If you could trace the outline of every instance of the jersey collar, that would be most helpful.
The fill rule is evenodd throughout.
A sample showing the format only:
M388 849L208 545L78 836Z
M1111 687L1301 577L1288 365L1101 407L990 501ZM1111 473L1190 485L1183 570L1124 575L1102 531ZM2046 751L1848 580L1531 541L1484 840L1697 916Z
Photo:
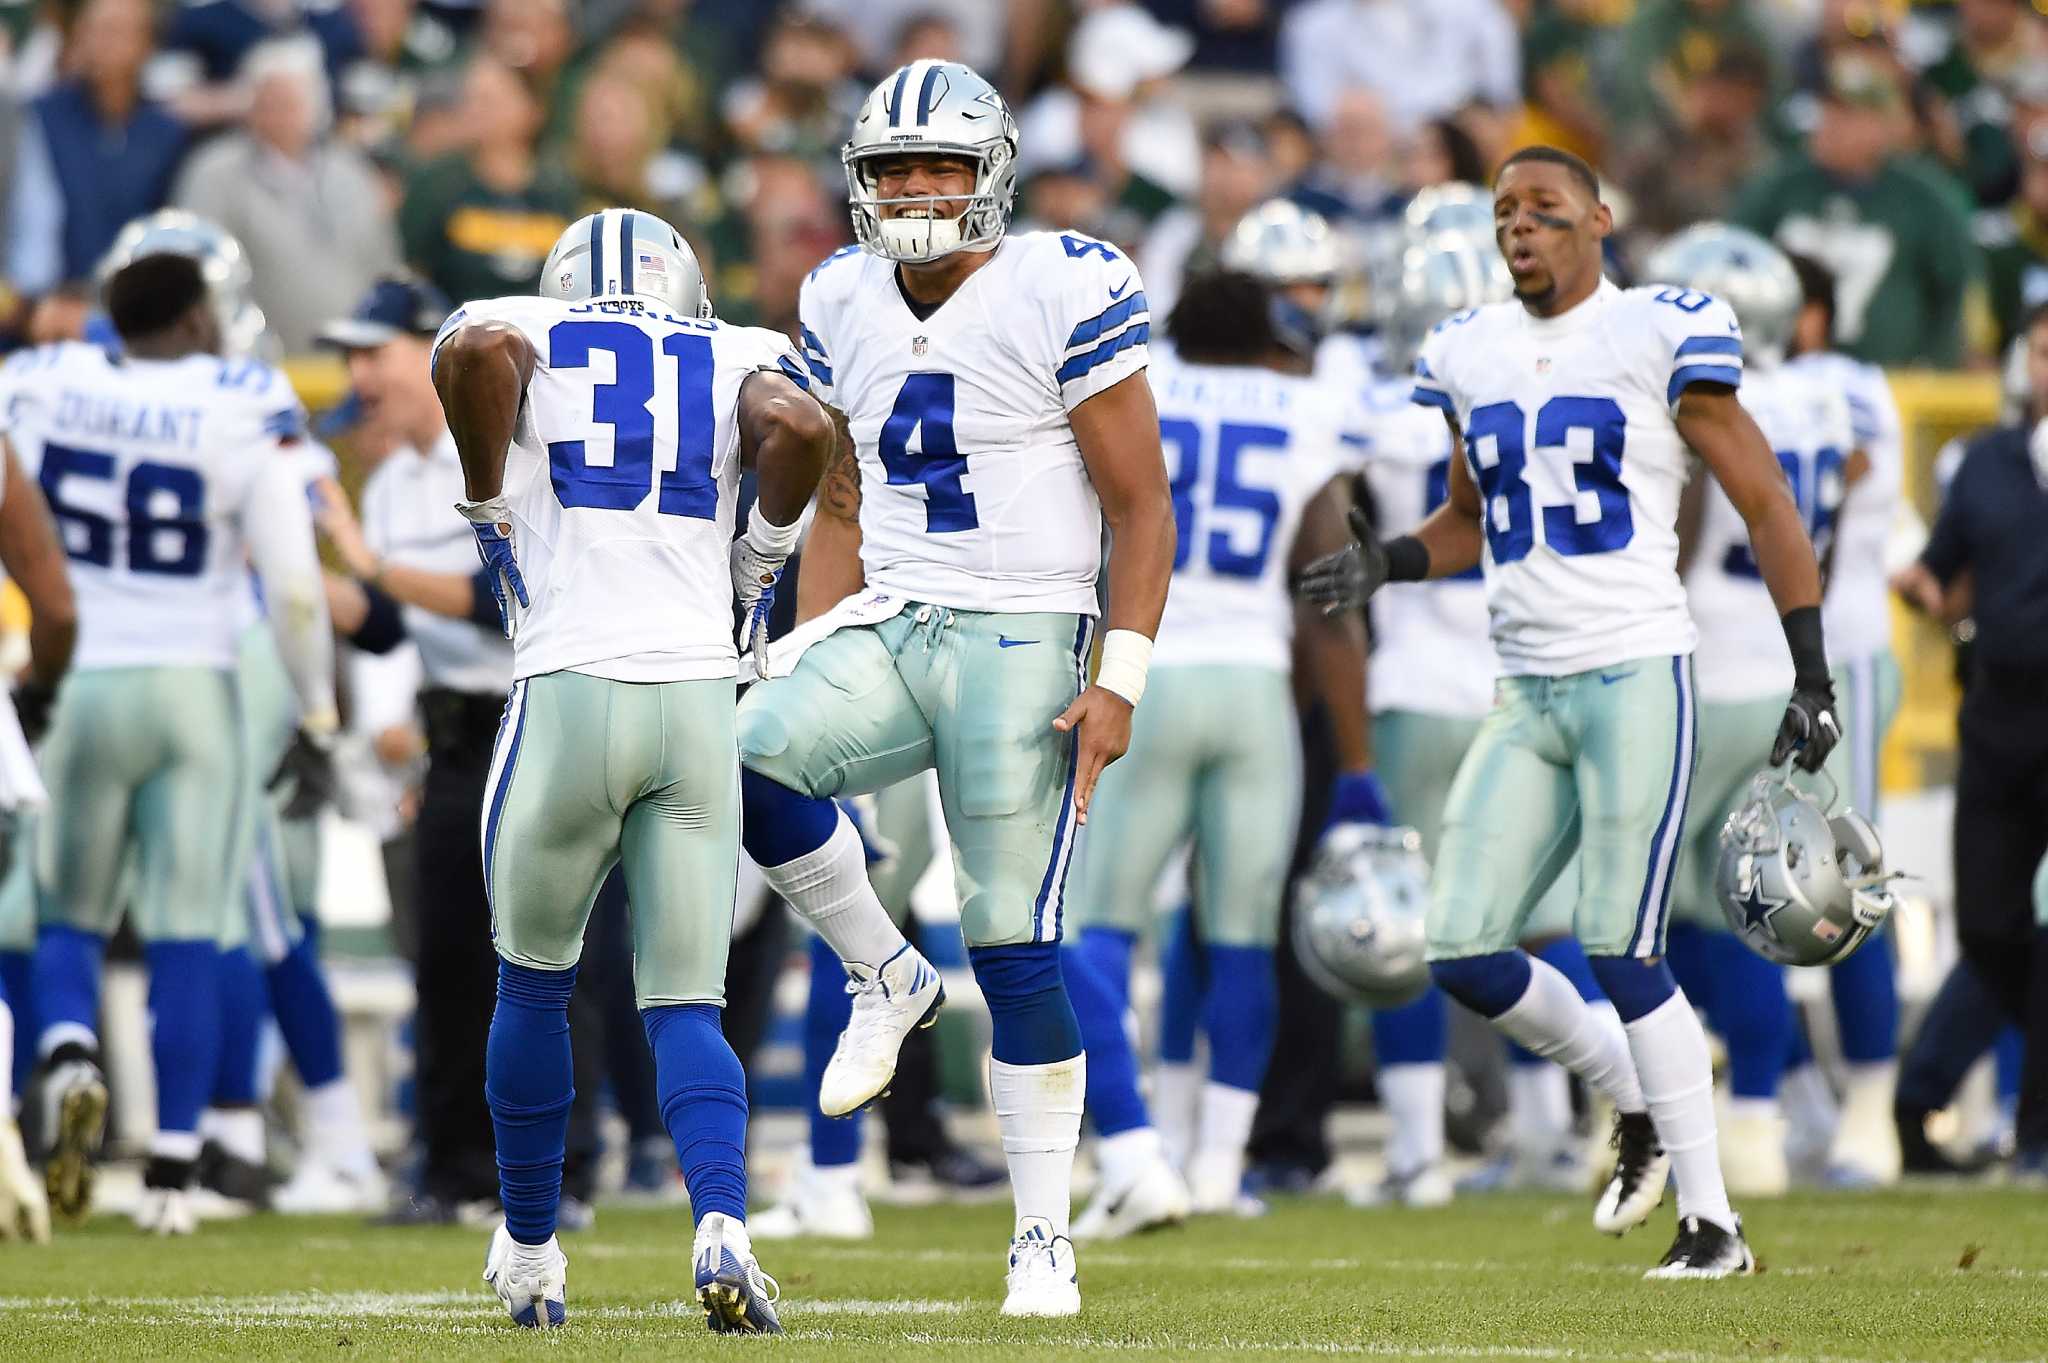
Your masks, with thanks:
M1535 315L1525 308L1521 309L1524 325L1531 333L1542 336L1561 336L1574 334L1594 324L1610 302L1619 295L1620 289L1604 275L1595 291L1580 303L1561 315L1546 318Z

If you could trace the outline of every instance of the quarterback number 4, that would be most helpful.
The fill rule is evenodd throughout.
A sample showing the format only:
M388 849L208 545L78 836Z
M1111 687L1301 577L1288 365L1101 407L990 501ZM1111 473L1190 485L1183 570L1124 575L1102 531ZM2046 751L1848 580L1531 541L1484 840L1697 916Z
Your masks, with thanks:
M1121 258L1117 251L1103 242L1086 239L1069 234L1063 234L1060 239L1068 258L1084 258L1092 254L1099 254L1104 261L1111 261Z
M975 496L962 486L968 463L958 449L953 425L956 406L956 379L952 373L922 372L908 374L880 434L878 455L890 485L923 485L927 533L951 533L979 528Z
M592 417L613 432L610 463L592 463L585 440L558 440L548 444L550 478L563 508L634 510L642 505L654 481L654 421L650 406L655 394L653 337L632 323L610 320L574 320L557 323L549 332L549 368L559 371L589 367L593 353L608 353L613 361L613 381L592 386ZM714 437L712 345L709 334L676 331L662 342L661 353L677 363L676 464L660 474L659 513L709 520L717 516L718 490L710 469Z
M1627 422L1620 406L1610 398L1559 396L1546 401L1535 416L1534 450L1564 449L1571 452L1573 482L1580 496L1568 504L1542 506L1543 542L1558 555L1573 556L1609 552L1626 546L1634 537L1629 495L1620 478ZM1499 402L1473 409L1465 435L1467 453L1481 496L1483 525L1496 566L1505 566L1526 557L1535 545L1535 506L1525 473L1530 452L1525 412L1517 402ZM1580 500L1590 493L1598 516L1588 522L1580 517Z
M192 468L142 461L130 471L123 494L126 514L126 554L129 570L139 574L189 577L198 575L205 566L211 536L204 514L204 481ZM118 465L113 455L52 444L44 447L38 480L59 527L67 556L77 562L112 568L116 557L114 518L69 500L64 493L65 481L112 482Z

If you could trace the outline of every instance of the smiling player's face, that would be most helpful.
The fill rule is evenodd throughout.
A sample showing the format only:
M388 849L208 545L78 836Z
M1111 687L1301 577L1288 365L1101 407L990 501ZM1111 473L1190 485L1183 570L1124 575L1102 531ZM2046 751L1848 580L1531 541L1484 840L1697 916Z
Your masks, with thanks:
M1565 166L1539 161L1523 161L1509 166L1496 180L1494 206L1496 240L1513 278L1517 298L1541 313L1557 300L1577 301L1600 271L1600 241L1605 235L1605 211Z
M876 198L884 201L877 210L882 218L960 217L966 211L975 187L975 166L964 158L944 155L908 154L877 159L874 169L874 190ZM932 203L887 203L893 199L934 199Z

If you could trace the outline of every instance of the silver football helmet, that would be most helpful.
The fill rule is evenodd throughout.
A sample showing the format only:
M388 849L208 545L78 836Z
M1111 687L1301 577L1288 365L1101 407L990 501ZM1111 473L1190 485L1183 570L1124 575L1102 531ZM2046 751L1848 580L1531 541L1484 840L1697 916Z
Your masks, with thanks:
M855 238L869 252L892 260L914 263L933 261L958 250L987 250L997 245L1010 223L1017 186L1018 128L1006 103L992 85L963 63L920 59L901 68L879 83L862 103L843 153ZM959 216L942 216L942 207L959 201L932 195L879 199L876 189L876 164L880 159L913 153L942 154L964 158L976 166L975 186ZM897 208L898 216L883 217L883 207Z
M1429 332L1446 318L1463 310L1513 297L1514 279L1493 242L1448 232L1404 252L1401 271L1383 330L1384 363L1391 372L1410 368Z
M1287 199L1274 199L1258 206L1240 220L1219 248L1218 259L1225 268L1246 273L1275 285L1303 283L1331 285L1339 273L1341 261L1340 243L1325 218Z
M1805 966L1834 964L1856 951L1890 914L1894 900L1886 885L1897 876L1885 870L1880 836L1866 818L1848 809L1831 817L1818 799L1792 785L1783 769L1764 769L1754 779L1743 803L1730 815L1721 832L1716 888L1730 928L1751 948L1776 963Z
M198 262L221 327L226 354L233 357L251 357L261 349L268 321L253 297L253 271L238 240L216 223L181 209L164 209L133 220L123 227L95 270L95 285L102 290L113 274L139 258L155 254L183 255Z
M1711 222L1694 226L1666 240L1650 257L1644 274L1646 281L1674 285L1717 296L1730 304L1742 329L1745 349L1766 360L1781 359L1790 341L1803 303L1803 290L1791 263L1777 246L1754 232L1728 224Z
M1425 955L1425 917L1428 900L1428 867L1421 854L1419 834L1409 827L1350 826L1333 829L1302 880L1293 914L1293 942L1304 971L1333 997L1378 1008L1399 1007L1420 995L1430 980Z
M695 253L673 226L653 214L623 208L608 208L579 219L562 234L548 255L540 275L540 295L569 302L595 297L628 295L659 299L686 316L709 318L713 309Z
M1449 235L1490 246L1496 241L1493 202L1490 192L1480 186L1459 182L1424 187L1413 196L1403 212L1403 225L1411 244L1419 244Z

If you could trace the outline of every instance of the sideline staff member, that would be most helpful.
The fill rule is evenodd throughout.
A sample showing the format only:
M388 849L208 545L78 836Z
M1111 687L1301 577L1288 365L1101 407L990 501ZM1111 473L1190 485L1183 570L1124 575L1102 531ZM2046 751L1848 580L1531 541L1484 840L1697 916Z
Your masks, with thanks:
M2048 847L2048 534L2048 310L2044 305L2025 321L2029 402L2026 422L1987 431L1969 443L1921 558L1898 574L1893 584L1908 600L1944 620L1971 613L1976 623L1972 668L1959 718L1960 751L1953 848L1959 936L1963 953L2006 1013L2026 1030L2026 1058L2017 1128L2020 1167L2048 1173L2048 929L2036 925L2032 883Z
M512 676L512 653L489 589L475 585L480 569L469 527L451 508L464 497L463 474L430 374L430 344L450 308L432 287L414 279L388 278L375 283L352 316L322 329L321 343L343 350L365 420L396 432L402 443L377 467L363 490L363 535L338 546L360 583L329 581L337 629L374 653L409 635L418 648L426 681L420 697L429 757L416 836L417 1125L424 1155L417 1194L393 1209L392 1220L403 1223L453 1221L464 1203L497 1198L494 1137L484 1096L484 1050L495 998L496 964L476 833L493 745ZM322 526L332 534L333 516L322 514Z

